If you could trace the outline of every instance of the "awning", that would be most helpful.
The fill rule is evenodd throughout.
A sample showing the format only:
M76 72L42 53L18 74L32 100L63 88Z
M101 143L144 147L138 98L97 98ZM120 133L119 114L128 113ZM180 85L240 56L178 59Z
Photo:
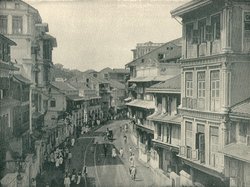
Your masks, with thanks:
M33 120L34 119L37 119L43 116L43 114L39 112L34 112L32 115Z
M19 74L15 74L14 76L15 78L23 83L28 84L32 84L30 80Z
M182 120L180 116L178 115L172 116L164 114L154 114L152 115L147 117L148 121L149 120L160 122L170 123L174 124L178 124L180 125Z
M156 145L154 146L160 147L164 149L166 149L170 151L173 151L179 153L179 148L180 147L176 146L162 142L158 140L154 139L152 139L152 142Z
M158 82L165 81L175 76L176 75L163 75L159 76L152 76L142 77L138 77L128 80L128 82L147 82L154 81Z
M246 162L250 163L250 146L248 146L244 144L240 144L232 143L233 144L226 145L222 151L221 152L225 154L225 156L229 157Z
M148 126L138 125L137 123L136 127L137 129L141 129L139 130L145 131L151 134L154 134L154 130L153 130L149 128L146 127Z
M149 101L137 99L135 100L134 100L128 103L126 103L127 106L131 106L136 107L148 109L153 109L155 108L155 104L154 101Z
M68 95L67 98L74 101L80 101L87 100L89 99L85 97L81 97L77 95Z
M133 99L130 97L126 98L125 97L124 101L127 102L131 101Z
M3 98L5 99L1 99L0 101L0 105L1 109L3 107L9 108L11 107L18 106L20 103L20 101L10 98Z

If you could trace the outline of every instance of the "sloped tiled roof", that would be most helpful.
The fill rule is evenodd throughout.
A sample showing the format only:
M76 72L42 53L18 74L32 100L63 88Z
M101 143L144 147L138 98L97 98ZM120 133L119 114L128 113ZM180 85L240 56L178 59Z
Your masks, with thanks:
M246 117L250 118L250 98L249 98L245 100L244 101L239 103L232 107L230 112L230 116L237 116Z
M18 80L26 84L31 84L31 81L28 79L19 74L15 74L14 77Z
M77 89L68 83L64 82L54 81L55 82L51 82L51 86L52 85L58 89L62 91L64 91L77 90Z
M118 89L125 89L125 84L120 83L119 81L113 80L109 80L110 86Z
M125 104L128 106L129 106L148 109L153 109L155 108L155 104L154 101L150 101L144 100L136 99L128 103Z
M237 144L234 143L227 145L223 148L222 153L224 153L226 156L249 163L250 163L250 146L249 146L242 144Z
M167 42L161 46L157 48L156 48L140 57L126 64L126 66L133 66L139 61L142 59L147 58L152 58L149 55L161 49L170 45L174 45L175 47L168 51L166 50L167 53L166 54L164 59L161 60L169 60L179 58L181 57L182 40L182 39L183 38L179 38L172 40L168 42Z
M154 82L160 81L164 81L169 79L173 77L175 75L161 75L157 76L153 76L141 77L137 77L129 80L129 82L145 82L156 81Z
M158 83L146 89L146 92L155 92L166 93L170 92L179 93L181 92L181 76L180 74L167 80L163 82Z
M126 74L129 73L129 70L125 69L115 69L114 67L113 71L109 72L112 73L122 73Z

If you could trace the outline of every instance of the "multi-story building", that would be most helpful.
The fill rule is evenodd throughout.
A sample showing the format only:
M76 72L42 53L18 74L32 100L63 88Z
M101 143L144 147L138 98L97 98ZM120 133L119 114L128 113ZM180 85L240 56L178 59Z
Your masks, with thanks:
M98 77L103 79L110 80L114 80L119 82L125 84L129 76L129 70L127 69L121 69L113 68L115 69L108 68L106 68L104 69L99 72L98 73Z
M81 112L77 115L78 117L77 124L83 126L87 126L86 125L90 126L98 124L101 118L102 118L101 103L101 97L97 94L96 90L91 89L78 82L71 82L71 85L75 87L79 91L79 95L77 96L73 96L67 97L71 100L70 104L68 101L68 110L74 110L79 109L77 110ZM79 102L82 101L84 102Z
M99 120L103 121L107 120L110 116L111 98L110 86L109 81L101 78L98 78L97 73L98 72L92 71L89 75L89 71L86 71L82 76L74 77L67 81L72 84L76 83L80 83L85 87L95 91L97 95L101 97L100 99L101 105L101 114L98 115L102 118Z
M1 147L1 178L7 174L12 173L19 172L18 163L22 165L24 162L23 158L25 158L28 154L36 152L35 148L35 144L30 135L31 128L30 123L30 109L29 100L30 86L31 82L20 74L16 74L13 72L18 70L10 61L10 45L17 45L13 41L7 38L0 34L1 57L0 62L0 119ZM41 124L37 123L37 127ZM34 175L36 175L36 171L34 171Z
M241 102L232 107L229 116L230 120L229 131L229 135L227 143L222 151L225 156L225 170L224 168L225 177L229 178L230 186L236 186L245 187L250 186L250 181L249 177L250 169L250 125L249 127L250 119L250 102L249 98Z
M154 128L154 138L152 139L153 145L153 149L151 150L151 154L150 165L156 169L160 169L164 173L173 175L174 172L176 176L179 173L181 164L180 160L177 156L179 152L179 148L181 139L181 118L179 114L177 109L180 104L181 92L181 75L178 75L165 81L154 85L146 89L146 93L150 93L154 95L155 99L155 111L153 115L147 117L148 120L153 122Z
M37 10L28 4L20 0L16 0L14 1L0 1L0 32L6 36L14 41L17 45L12 48L12 54L11 59L19 69L19 74L30 80L32 83L31 89L32 95L31 100L30 113L35 116L39 116L37 112L39 112L42 116L46 111L47 107L48 93L47 86L50 81L50 69L52 66L52 53L53 47L56 47L56 39L45 32L48 32L48 23L42 23L41 16ZM30 116L30 123L32 123L32 119Z
M134 60L126 65L130 70L130 78L128 87L129 91L129 97L132 101L125 104L128 106L129 114L134 120L135 124L133 126L134 131L133 131L137 141L136 142L139 147L139 158L146 162L150 162L150 152L152 145L152 140L154 137L154 127L151 121L147 120L148 116L154 113L155 106L155 102L152 93L145 92L146 89L155 84L166 80L175 76L180 73L180 65L177 60L181 57L181 39L177 39L166 43L144 55Z
M157 48L164 44L165 43L154 43L150 41L148 42L142 43L138 43L136 46L136 48L131 50L133 53L133 59L136 59L144 55Z
M230 133L228 112L232 106L248 98L250 94L250 87L248 79L250 78L249 46L249 9L250 7L248 3L238 0L227 1L227 0L218 1L210 0L194 0L177 8L171 12L173 17L181 17L183 25L183 41L181 65L182 72L181 83L181 93L182 103L179 109L182 119L181 139L180 157L185 165L184 171L185 177L191 184L198 182L208 186L217 185L215 186L224 186L229 181L225 177L225 163L224 154L221 152L228 141L228 134Z
M125 111L126 106L125 105L124 100L126 97L126 89L125 84L123 84L115 80L111 80L113 79L109 80L110 87L111 93L111 106L114 110L115 114L122 114L126 115L126 109Z

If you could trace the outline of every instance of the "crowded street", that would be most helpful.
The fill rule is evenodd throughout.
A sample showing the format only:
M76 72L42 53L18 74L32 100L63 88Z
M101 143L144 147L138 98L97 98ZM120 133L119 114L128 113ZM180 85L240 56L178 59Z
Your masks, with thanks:
M101 187L108 186L106 187L119 186L155 186L151 177L152 173L151 169L138 160L138 150L136 146L132 144L130 137L130 132L125 125L129 120L115 120L83 135L76 139L74 146L71 146L70 151L72 154L72 158L69 164L65 159L66 165L64 169L57 169L56 166L49 166L53 168L45 172L41 181L45 181L56 186L63 186L66 174L68 175L71 181L70 186L97 186ZM129 170L131 167L131 155L133 155L133 164L136 169L134 180ZM106 137L107 129L112 130L113 134L113 138L109 140ZM76 174L76 177L81 174L80 182L72 182L72 175ZM115 148L115 155L111 153L113 148ZM37 184L42 186L47 184L41 184ZM84 172L84 166L86 167ZM121 152L121 147L123 151Z

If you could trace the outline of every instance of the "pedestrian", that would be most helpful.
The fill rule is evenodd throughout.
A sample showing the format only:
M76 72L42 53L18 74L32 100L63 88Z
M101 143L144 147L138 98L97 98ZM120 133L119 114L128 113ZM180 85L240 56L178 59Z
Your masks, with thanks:
M112 151L112 158L115 158L116 156L116 150L113 146Z
M122 124L120 127L120 132L122 132Z
M137 167L133 166L131 168L131 176L132 180L135 180L136 176L136 168Z
M31 183L31 187L36 187L36 181L33 177L32 179Z
M77 175L77 180L76 184L80 184L81 180L81 172L79 171Z
M59 156L57 156L55 164L55 165L57 169L60 165L60 161Z
M87 175L87 167L84 165L82 169L82 173L81 171L82 177L86 177Z
M124 142L126 145L127 141L127 137L128 136L124 135Z
M76 138L72 137L71 142L71 146L73 147L75 143L75 139Z
M107 145L105 144L103 144L104 151L104 155L106 158L107 152Z
M134 157L131 155L129 158L130 167L133 166L134 166Z
M69 150L68 157L68 163L70 164L71 163L72 155L72 154Z
M121 158L123 158L123 148L120 148L120 152L119 150Z
M70 178L67 172L64 179L64 186L66 187L70 187L71 181L70 182Z
M132 147L130 145L129 150L130 155L132 155Z
M76 171L77 170L73 169L71 177L71 181L72 183L76 183Z

